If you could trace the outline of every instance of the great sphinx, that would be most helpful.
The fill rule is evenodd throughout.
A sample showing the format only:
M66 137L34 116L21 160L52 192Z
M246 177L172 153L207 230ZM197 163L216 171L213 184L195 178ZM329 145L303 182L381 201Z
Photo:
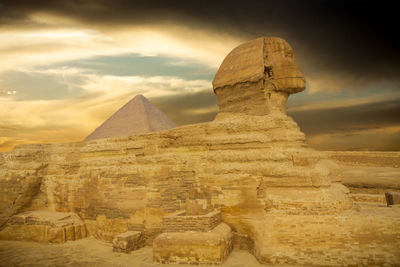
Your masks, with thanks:
M76 213L86 223L87 233L101 239L109 240L116 234L129 230L143 231L148 245L161 231L162 218L179 210L185 210L189 214L201 214L211 210L220 210L223 222L230 226L240 242L249 242L248 248L260 262L278 264L336 265L351 264L395 264L400 262L400 210L382 208L370 214L350 199L348 189L340 183L340 170L325 154L307 147L304 135L292 118L286 115L285 106L288 95L305 90L305 79L295 62L293 50L283 38L261 37L238 46L225 58L213 81L214 91L218 98L219 112L214 121L184 126L160 132L74 143L46 145L20 145L10 152L0 153L1 214L3 238L13 238L6 230L13 215L24 211L45 210Z

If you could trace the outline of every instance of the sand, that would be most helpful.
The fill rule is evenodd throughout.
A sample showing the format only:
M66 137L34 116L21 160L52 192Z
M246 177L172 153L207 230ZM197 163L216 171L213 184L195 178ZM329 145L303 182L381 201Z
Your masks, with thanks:
M165 266L171 267L196 266L211 266L209 265L166 265L156 264L152 262L152 247L145 247L127 254L112 252L112 244L94 239L93 237L88 238L76 241L71 241L61 244L48 244L32 242L16 241L0 241L0 266L97 266L128 266L132 267ZM216 266L237 267L249 267L266 266L258 262L253 255L244 250L237 250L235 249L224 264Z

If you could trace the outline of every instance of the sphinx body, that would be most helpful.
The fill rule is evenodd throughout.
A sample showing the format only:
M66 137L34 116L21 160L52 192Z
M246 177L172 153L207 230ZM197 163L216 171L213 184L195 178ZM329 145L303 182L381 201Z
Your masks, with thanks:
M220 110L214 121L180 127L161 132L76 143L48 145L22 145L10 152L0 154L1 223L6 230L8 218L21 211L42 209L75 212L86 222L88 234L108 241L116 234L129 230L144 231L148 245L161 231L162 217L182 209L188 213L199 214L215 209L221 210L223 221L232 228L239 240L246 240L247 248L252 251L259 261L267 263L333 265L367 263L378 264L399 262L400 232L399 210L380 210L372 217L355 205L349 197L347 188L341 184L334 164L327 159L324 153L307 148L304 135L296 124L284 111L288 95L305 90L305 80L294 61L293 51L285 41L279 38L263 37L238 46L226 57L215 77L213 84Z

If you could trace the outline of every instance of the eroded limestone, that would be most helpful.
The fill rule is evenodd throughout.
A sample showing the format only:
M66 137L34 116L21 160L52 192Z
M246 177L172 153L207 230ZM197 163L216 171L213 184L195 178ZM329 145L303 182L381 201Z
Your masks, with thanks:
M66 213L62 212L46 211L33 211L29 212L25 212L14 216L9 220L7 224L0 232L0 239L7 240L20 240L42 242L59 243L63 243L67 241L72 241L84 238L87 236L86 225L77 215L71 212Z
M113 251L115 252L119 252L128 253L132 251L140 248L144 246L145 242L144 237L142 233L138 231L128 231L126 232L118 235L114 237L113 242Z
M153 260L156 262L161 263L196 264L220 264L228 257L233 247L233 236L230 227L223 223L222 223L210 231L206 232L197 232L193 231L179 232L172 232L160 234L153 242Z

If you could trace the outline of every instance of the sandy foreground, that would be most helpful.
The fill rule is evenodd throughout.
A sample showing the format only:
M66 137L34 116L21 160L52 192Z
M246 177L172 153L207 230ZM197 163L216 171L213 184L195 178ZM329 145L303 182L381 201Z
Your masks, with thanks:
M90 238L69 242L62 244L46 244L33 242L17 241L0 241L0 266L128 266L132 267L136 266L140 267L155 266L172 266L180 267L187 266L211 266L209 265L166 265L156 264L152 262L152 248L148 246L128 254L112 252L112 244ZM226 261L221 265L215 266L238 267L249 267L266 266L258 262L253 255L244 250L234 250Z

